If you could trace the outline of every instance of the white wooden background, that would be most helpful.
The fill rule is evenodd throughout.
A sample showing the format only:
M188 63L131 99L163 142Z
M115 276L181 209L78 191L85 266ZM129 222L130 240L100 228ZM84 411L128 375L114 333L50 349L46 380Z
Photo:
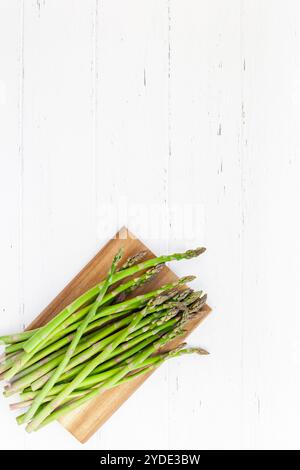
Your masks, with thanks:
M192 357L176 360L161 368L86 445L81 446L57 423L32 436L17 427L4 399L0 400L0 448L69 448L97 449L168 448L299 448L300 379L299 246L300 16L300 3L296 0L0 0L0 199L1 219L0 242L0 333L20 329L29 322L106 241L100 215L104 204L118 205L122 197L129 206L139 203L164 207L185 203L198 204L202 212L201 234L190 240L175 240L171 211L168 215L168 237L146 241L159 253L204 244L209 250L201 260L175 265L176 272L200 274L195 286L206 288L214 314L191 336L191 342L208 348L212 355L207 358ZM159 224L153 215L151 225Z

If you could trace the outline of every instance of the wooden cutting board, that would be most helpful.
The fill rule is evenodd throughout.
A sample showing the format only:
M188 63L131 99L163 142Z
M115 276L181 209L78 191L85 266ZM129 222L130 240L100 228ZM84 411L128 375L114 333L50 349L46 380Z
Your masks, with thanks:
M146 260L155 256L144 244L125 228L122 228L96 255L28 327L28 329L40 327L46 323L82 293L103 279L106 275L114 255L122 246L124 250L123 260L140 251L147 250ZM103 393L61 419L60 423L82 443L86 442L105 422L135 391L151 375L153 371ZM178 278L168 267L164 267L162 271L150 282L135 292L142 293L152 290L163 284L174 281ZM211 310L206 304L196 317L187 324L185 334L169 343L167 348L180 344L185 337L201 323ZM194 274L188 269L187 274Z

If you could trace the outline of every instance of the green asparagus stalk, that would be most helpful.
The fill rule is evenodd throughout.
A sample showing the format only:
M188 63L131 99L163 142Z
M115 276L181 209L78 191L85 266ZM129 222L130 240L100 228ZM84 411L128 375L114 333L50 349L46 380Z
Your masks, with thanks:
M1 363L8 359L8 351L4 350L6 351L0 355L0 363Z
M95 352L103 351L113 341L118 337L118 332L109 338L106 338L99 343L96 347L93 346L94 350L90 349L75 357L72 360L67 367L67 371L61 378L62 382L75 376L76 372L80 372L94 359L90 359L95 355ZM155 327L136 337L125 343L123 343L113 351L111 353L109 357L113 357L131 348L136 345L142 345L144 340L148 340L151 343L154 332L157 332L169 327L171 323L163 325L160 327ZM31 383L31 389L35 391L41 388L49 379L49 375L47 373L34 381L30 377L29 383ZM13 384L11 388L7 393L10 394L14 393L13 388L15 384ZM24 388L19 386L18 390ZM40 372L35 375L41 374L41 370Z
M63 324L56 330L55 330L49 335L48 340L43 347L39 348L38 351L45 351L45 347L51 346L59 340L63 338L70 333L74 332L82 322L82 318L86 312L90 309L90 305L82 309L74 315L74 319L80 316L79 320L72 323L73 319L71 317ZM124 311L117 313L112 314L94 321L89 324L86 330L86 332L96 329L108 323L117 318L124 316L129 310L124 310ZM17 343L10 345L7 349L11 347L16 350L20 350L23 349L24 342ZM29 362L29 364L33 363L35 358L37 357L37 353Z
M152 338L145 340L138 346L124 353L118 357L118 361L109 361L111 368L109 367L100 368L101 373L98 373L98 368L94 370L95 374L90 376L83 381L80 386L80 390L88 387L92 384L97 384L97 378L99 382L104 379L110 376L112 369L115 373L116 368L121 366L123 363L125 364L128 358L137 353L146 346L147 346L159 338L157 335ZM167 353L163 353L157 356L152 356L145 360L142 366L144 367L149 365L159 360L167 354L167 355L171 354L174 350ZM30 391L26 392L20 393L20 398L23 400L31 400L36 397L38 391ZM55 385L51 391L52 394L55 395L63 389L65 385L64 383ZM109 372L108 376L103 374L103 368L105 372ZM185 343L180 346L184 347ZM90 380L92 377L92 383Z
M103 308L99 314L94 317L97 318L111 315L116 313L125 312L129 309L137 308L142 305L148 300L152 298L166 290L171 289L168 284L160 288L150 292L143 295L136 296L134 299L130 299L119 304L106 307ZM30 353L24 352L14 363L10 370L4 372L3 378L6 380L9 380L15 376L31 359L40 349L40 342ZM176 285L173 283L174 287ZM131 268L130 269L134 268L134 266Z
M141 251L129 257L123 265L119 270L120 271L124 270L131 267L132 266L137 264L138 263L146 256L147 252L147 251L143 250L145 251Z
M120 250L115 256L114 258L106 279L98 295L96 300L90 309L85 318L77 329L75 334L68 347L62 360L51 376L49 380L45 385L41 391L33 401L25 416L24 421L26 422L30 421L39 407L43 402L45 397L50 394L51 390L62 374L75 352L77 346L88 325L93 319L97 310L101 305L111 282L113 276L116 270L117 265L121 258L124 250Z
M77 372L78 370L84 368L81 364L85 362L94 355L100 351L112 341L118 334L118 332L94 344L93 343L95 338L86 344L86 342L81 344L76 352L83 351L71 360L66 370L70 371L62 375L61 380L65 380L74 375L73 370ZM31 384L31 388L35 390L39 389L46 383L49 378L49 373L60 361L62 356L59 356L43 365L37 370L12 384L10 388L6 393L7 397L22 389L26 386ZM154 332L150 331L148 333L144 333L144 335L130 341L120 346L112 355L118 354L123 351L125 347L129 348L143 340L145 338L149 337ZM149 323L157 317L156 313L149 317ZM105 335L99 334L98 339ZM127 324L130 322L124 321L123 324ZM113 331L114 327L113 325L111 331ZM120 321L118 326L121 326Z
M104 380L114 374L121 367L127 363L124 360L124 364L114 364L113 363L114 367L108 370L88 377L81 383L80 388L76 389L76 391L89 389L93 384L93 386ZM21 400L27 401L32 400L37 396L38 391L33 391L29 392L24 392L19 395ZM143 363L142 367L145 367L154 363L160 360L163 355L162 353L161 355L153 356L149 358ZM65 387L65 383L55 385L51 391L51 393L53 396L58 394Z
M116 385L121 385L121 384L134 379L141 375L151 372L155 368L156 368L169 358L175 357L184 354L198 353L199 354L208 354L208 352L200 348L192 348L182 349L184 343L177 348L169 352L148 358L141 364L136 366L132 366L132 370L141 369L132 374L129 374L119 381ZM82 383L83 387L70 394L69 398L72 398L84 395L89 391L83 388L87 388L91 385L96 388L95 385L104 380L104 374L99 375L99 377L93 376L87 379ZM13 409L18 409L30 405L35 392L30 392L32 393L22 394L20 397L27 400L17 404ZM25 412L24 414L17 417L18 424L24 423ZM58 385L53 388L53 392L58 393L64 385L63 385ZM45 401L49 401L55 397L54 396L46 397ZM116 371L121 370L121 366L114 370ZM106 388L110 388L108 384Z
M133 309L140 307L145 304L148 299L157 294L157 291L151 291L149 297L148 293L146 296L140 296L133 301L135 302L127 302L123 303L116 308L113 307L111 315L101 318L102 313L95 315L96 320L89 325L86 331L89 331L98 328L103 325L129 312ZM139 278L132 280L134 281L133 285L131 281L130 289L138 287L148 281L160 271L161 265L155 267L150 269L143 275ZM79 325L81 320L77 321L76 323L70 324L70 320L62 324L63 327L61 332L58 332L52 339L52 335L50 335L51 339L51 343L60 338L73 331ZM77 319L78 317L78 313L76 313L71 316ZM117 308L121 311L119 313L115 312ZM33 363L30 360L29 363ZM130 284L128 282L127 286ZM114 291L117 293L117 290ZM79 315L82 317L82 314Z
M110 334L124 326L128 325L133 317L134 313L102 329L94 334L89 336L83 341L78 346L75 352L77 354L85 349L87 349L97 342L103 338L108 337ZM165 308L162 306L158 306L154 308L154 312L154 313L145 319L139 326L144 327L162 316L163 319L166 314L164 312ZM98 351L102 349L102 347L110 342L115 336L110 336L105 342L101 342L90 351L88 352L87 356L84 356L84 360L93 355ZM77 362L81 362L81 356L77 355L73 360L73 363L70 363L70 368L72 368L73 364ZM128 338L129 339L141 334L142 331L137 330L137 331L131 334ZM175 311L173 306L172 314L167 317L170 318L179 310L177 308ZM48 376L39 382L39 386L43 383L46 383L42 381L47 380ZM59 363L60 358L53 362L53 366ZM149 313L152 313L153 309L149 308ZM53 356L47 356L50 360ZM48 373L49 368L48 365L46 368ZM22 386L26 383L25 382L21 382ZM62 379L66 378L62 375ZM18 389L20 384L17 384ZM39 362L43 365L42 361ZM147 329L143 330L147 332ZM169 302L167 305L169 306Z
M35 349L37 345L46 339L52 331L66 319L83 305L98 294L103 285L103 281L85 293L78 298L57 315L49 322L32 336L29 338L24 346L24 350L28 353ZM193 250L189 250L184 253L176 253L172 255L163 256L155 258L139 263L128 268L115 273L111 280L111 284L117 282L142 270L170 261L174 260L189 259L199 255L205 251L205 248L200 248Z
M208 354L208 352L200 348L189 348L183 349L185 342L178 347L166 353L162 353L155 356L151 356L141 363L135 366L132 366L132 370L153 366L154 364L159 363L159 365L167 359L185 354L197 353L200 354ZM124 365L132 363L132 359L126 361L123 365L120 365L99 374L92 375L83 381L80 388L68 397L72 398L84 393L84 389L88 389L97 385L123 369ZM23 408L31 405L35 397L37 392L29 392L20 394L20 399L25 400L10 406L12 410ZM60 385L56 385L51 391L52 395L45 397L44 402L54 399L54 395L61 391L65 384Z
M139 277L130 280L121 284L107 294L103 300L102 305L106 305L114 299L118 301L120 295L129 293L148 282L156 275L158 274L162 267L162 265L158 265L153 268L151 268ZM51 344L68 333L77 329L81 322L82 318L90 309L92 304L89 305L80 310L67 319L63 324L53 331L49 336L45 345ZM28 338L28 335L26 335L26 340L11 344L6 347L6 353L22 350ZM91 324L87 330L93 329L95 327L102 324L108 320L98 320L98 324ZM114 319L116 315L121 315L122 311L120 314L114 314ZM44 348L43 344L40 349Z
M118 382L117 385L120 385L129 381L133 380L139 376L149 372L158 366L155 364L151 366L150 366L147 368L140 370L133 374L131 374L125 377ZM16 420L19 425L23 424L24 422L25 413L18 416L17 416ZM39 409L42 410L44 405ZM86 393L86 391L81 392L84 393ZM74 392L72 393L76 393L78 392ZM159 364L159 362L156 363Z
M12 367L15 363L22 355L22 353L18 352L17 353L10 357L5 360L0 366L0 373L2 373L6 371Z
M154 327L145 328L145 332L123 343L112 352L110 356L111 359L106 361L95 369L95 373L105 370L111 366L116 364L121 361L130 356L152 342L159 337L159 335L162 331L170 329L170 327L176 324L178 320L174 319L173 321L172 319L159 325L155 325ZM86 361L83 365L81 364L72 368L64 374L61 378L62 381L66 381L75 376L86 366ZM32 390L38 389L41 385L47 381L47 377L43 376L31 385Z
M169 358L175 357L184 354L198 353L199 354L209 354L205 350L198 348L194 348L182 349L185 344L181 344L180 346L171 351L167 353L162 354L158 356L153 356L145 360L142 365L136 367L144 367L134 373L129 374L122 379L116 384L113 386L118 386L129 381L133 380L139 376L149 373L160 365L164 362ZM25 413L16 418L18 424L23 424L25 415ZM26 400L30 400L35 397L29 394L22 394L21 397ZM81 389L80 390L73 392L74 396L87 393L87 392ZM65 385L61 384L63 385L58 385L54 388L57 388L57 392ZM42 425L48 424L46 419ZM54 417L51 421L58 418ZM69 398L74 398L70 396ZM106 388L110 388L109 386Z
M57 366L58 366L63 356L61 353L57 358L57 353L54 353L52 359L43 363L43 360L41 361L42 365L25 376L16 381L4 392L5 396L10 396L27 386L31 385L32 390L36 390L42 387L48 380L50 376L49 372L53 370ZM72 359L66 369L71 372L78 367L81 369L85 366L80 365L88 360L97 353L102 350L117 336L118 332L104 339L103 340L89 346L83 347L82 345L81 349L88 349L79 354ZM144 333L144 335L137 338L133 339L126 344L128 348L140 342L145 338L151 336L152 332L150 330L148 333ZM119 349L116 350L116 355L124 350L125 345L121 345ZM69 377L68 372L62 375L61 380L65 380ZM72 372L70 376L73 376Z
M9 405L10 410L13 411L21 409L30 407L32 404L34 400L26 400L26 401L14 403ZM70 397L70 399L79 397L85 394L86 392L83 390L78 392L73 392ZM43 403L45 403L50 401L56 397L53 395L48 395L43 401ZM26 412L24 415L24 421L23 421L25 424L25 418Z
M203 248L140 262L145 253L140 253L129 258L121 268L116 269L117 259L113 262L107 278L79 297L42 328L19 334L0 336L0 343L6 345L4 354L0 358L0 377L10 381L5 388L4 394L9 396L17 391L21 393L20 402L11 406L15 409L27 408L27 412L17 418L18 422L26 422L28 432L36 430L84 403L102 391L124 382L155 367L168 357L176 357L176 350L166 353L154 354L159 347L182 333L187 321L197 314L206 301L206 296L201 292L196 293L180 285L193 279L187 277L143 295L127 296L135 289L148 280L151 271L161 270L162 264L173 259L186 259L202 254ZM134 277L138 271L144 271L139 277ZM130 275L129 280L121 281Z
M58 366L63 356L59 350L50 357L44 359L28 368L28 373L17 380L11 383L5 388L4 395L8 397L29 386L37 380L42 376L53 370L57 366ZM49 376L47 376L48 381Z
M3 345L15 343L21 341L25 339L27 339L31 336L33 331L38 331L38 329L34 330L32 330L10 335L0 336L0 345Z
M52 360L58 357L62 358L62 350L57 350L59 351L54 352L48 356L47 356L27 367L23 369L17 374L13 377L13 379L7 384L11 387L13 387L20 379L24 378L26 381L25 376L26 376L37 370L42 366L49 363ZM65 348L62 349L65 350Z
M39 370L38 371L27 375L24 379L16 381L6 393L8 397L17 391L32 383L32 388L37 389L41 387L49 378L46 374L56 366L61 361L61 356L54 360L58 355L53 355L46 357L45 361L40 361L40 367L38 362L36 366ZM88 355L83 354L79 355L71 361L70 366L71 370L62 376L62 381L67 379L83 367L82 365L76 366L76 364L80 364L88 359L92 355L90 351ZM155 307L158 311L144 320L145 323L157 321L159 317L159 308L170 307L170 302L165 305ZM189 295L185 301L187 305L190 304L202 294L195 292ZM108 339L104 342L100 342L99 346L95 352L100 350L114 338L114 336ZM188 294L183 291L173 298L179 300ZM92 341L85 345L87 349L92 343ZM106 334L111 333L114 329L108 330L107 329ZM99 335L95 340L99 339L106 335ZM84 349L83 344L77 352ZM132 342L128 343L128 347L132 347ZM120 323L114 326L121 327L122 323ZM23 370L30 372L31 368ZM119 352L117 349L116 351L117 355ZM123 325L126 324L123 320ZM122 350L121 346L119 349Z
M91 339L95 342L104 337L109 335L112 332L126 324L130 321L129 318L131 317L127 317L119 321L111 324L103 328L88 336L84 337L83 341L87 342L87 347L92 344ZM27 365L30 365L46 356L49 356L49 354L59 349L73 340L73 336L69 335L56 342L45 348L39 353L35 355L32 359ZM102 319L99 320L94 322L90 322L86 328L84 332L86 333L91 330L94 330L106 322ZM87 319L85 319L85 323L79 323L80 328L83 328L87 322ZM149 273L143 277L142 281L145 282L145 279L149 279ZM122 314L115 314L114 319L119 316ZM95 304L92 305L95 310L97 308ZM76 348L74 355L78 352ZM153 275L151 272L151 276Z
M29 376L27 382L26 379L12 386L11 390L7 393L12 394L29 383L32 382L32 388L35 390L41 387L48 379L48 375L42 375L50 370L60 361L58 360L51 365L51 364L36 374ZM143 326L148 323L157 321L161 314L160 308L165 309L172 307L173 308L169 313L163 314L169 316L162 316L161 318L166 320L171 317L177 312L174 309L173 305L178 305L174 302L169 302L164 305L156 307L156 312L145 319L140 325ZM81 365L76 366L75 363L80 363L84 360L86 360L92 355L90 354L82 358L80 355L73 359L73 362L70 363L70 370L61 377L62 380L67 380L84 367ZM186 289L175 296L174 299L180 300L181 298L188 297L185 301L187 305L193 303L202 293L194 292L188 296L190 290ZM117 322L119 323L114 326L118 328L127 324L128 318L127 321ZM113 332L113 328L110 330L106 330L106 334ZM104 335L100 335L94 339L99 339ZM132 347L132 342L128 343L128 347ZM116 352L118 355L119 351L117 348ZM135 333L139 333L138 329ZM101 347L97 348L101 351ZM50 355L48 359L52 359ZM40 380L37 376L41 376ZM135 337L133 333L131 336ZM87 347L91 345L90 342ZM103 346L105 345L103 344L98 346ZM120 345L120 351L122 348ZM82 346L80 350L83 350Z
M123 365L117 366L99 374L96 374L89 377L82 382L80 388L76 390L70 394L68 399L79 396L85 393L85 390L88 390L103 381L110 377L123 368L126 363L125 361ZM27 392L19 395L23 401L10 405L10 409L14 410L31 406L38 392ZM147 367L161 361L167 354L162 354L156 356L150 357L137 367L142 368ZM44 398L43 403L47 401L47 402L55 398L55 394L56 396L63 388L65 384L60 384L54 386L51 391L51 395L48 395ZM25 419L22 421L25 422Z
M67 335L66 329L71 325L77 321L76 328L79 323L78 321L82 319L88 311L91 306L91 303L86 306L72 314L62 325L61 323L60 329L55 330L49 335L48 339L49 343L53 336L56 340L63 336L64 336L65 331ZM16 350L23 349L23 347L26 342L33 334L41 329L41 327L36 329L20 332L22 333L9 335L5 337L9 346L6 347L6 350ZM61 335L57 338L56 336L59 332ZM74 331L70 330L68 331Z
M24 376L12 382L11 385L5 394L6 396L10 396L18 391L31 384L34 384L40 377L44 377L43 381L39 383L38 388L44 384L50 378L49 372L56 368L60 363L66 350L65 348L56 352L34 364L31 367L27 368L28 373ZM86 341L79 344L77 352L82 351L92 346L89 352L92 356L99 350L110 342L110 338L106 338L106 339L97 343L89 342ZM70 363L70 368L74 364L71 362L75 360L76 365L81 360L83 361L87 358L83 354L75 356Z
M28 385L35 382L38 378L47 374L60 364L68 347L65 347L45 357L42 353L42 358L38 355L34 356L39 360L19 373L20 377L16 379L18 374L13 377L17 380L11 381L11 385L6 396L9 396ZM125 319L115 324L114 324L91 335L80 342L75 351L77 355L73 358L69 367L73 367L74 362L77 364L100 351L104 346L108 345L112 337L108 335L115 330L116 326L120 327L120 326L128 324L130 320ZM45 380L49 380L49 375L47 375ZM90 347L87 353L83 352ZM101 341L100 341L102 337L107 337ZM53 348L49 348L48 352Z
M102 383L97 388L93 389L81 398L53 410L51 414L47 414L46 410L48 411L49 406L52 402L48 403L33 419L26 427L27 432L31 432L66 414L75 409L96 396L105 390L116 386L122 379L139 365L158 349L175 337L182 334L182 330L175 330L170 333L166 334L157 341L140 353L118 372ZM55 400L56 403L57 398Z
M155 304L160 304L161 302L160 296L159 296L150 301L147 305L141 312L137 313L128 326L121 332L117 336L107 347L88 364L84 368L58 395L57 398L46 405L41 412L37 413L31 422L27 427L28 432L29 431L36 429L49 414L55 409L60 406L73 390L77 388L84 379L102 362L108 359L112 351L116 349L136 327L145 315L147 315L149 307ZM169 285L169 289L194 279L194 277L185 277L180 279L176 282ZM34 401L38 402L39 398L39 393ZM164 290L159 293L162 294Z

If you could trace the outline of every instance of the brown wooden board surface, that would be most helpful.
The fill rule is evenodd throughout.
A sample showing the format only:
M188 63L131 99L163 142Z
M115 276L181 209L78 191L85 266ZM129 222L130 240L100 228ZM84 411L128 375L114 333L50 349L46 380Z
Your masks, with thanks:
M40 327L46 323L77 297L103 279L107 273L113 257L119 248L123 247L124 251L123 260L140 251L147 250L146 260L155 256L144 244L125 228L122 228L96 255L28 327L29 329ZM86 442L105 422L134 392L153 372L152 370L149 374L145 374L129 382L116 387L101 394L61 419L60 423L82 443ZM152 290L163 284L174 281L178 278L168 267L164 267L162 271L150 282L137 292L141 293ZM205 305L196 317L187 324L185 334L169 343L168 348L179 344L201 323L211 310L209 306ZM193 274L188 270L187 274Z

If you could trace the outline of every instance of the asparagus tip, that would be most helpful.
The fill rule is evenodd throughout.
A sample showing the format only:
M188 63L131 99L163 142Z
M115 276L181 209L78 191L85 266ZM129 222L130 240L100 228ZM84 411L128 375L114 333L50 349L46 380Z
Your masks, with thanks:
M185 300L190 297L193 293L193 289L189 287L187 287L181 290L180 291L176 299L176 300L180 301Z
M182 336L184 333L185 332L180 323L179 325L175 327L172 331L163 335L169 341L173 340L174 339L179 336Z
M133 255L131 259L136 261L134 262L136 263L143 259L147 254L148 253L147 250L143 250L139 252L134 255Z
M179 282L181 283L185 283L190 282L196 279L196 276L192 275L187 275L189 276L185 276L181 278L180 278Z
M191 304L195 302L195 301L199 299L203 296L203 292L202 290L198 291L192 291L192 288L191 291L188 296L188 300L190 305Z
M138 263L146 256L147 252L146 250L142 251L141 251L132 256L131 256L126 260L124 264L120 269L121 270L127 269L128 268Z
M194 353L195 352L200 355L209 355L210 353L206 350L202 348L193 348L195 349Z
M162 304L167 301L178 293L178 285L174 286L176 287L165 289L162 293L158 294L154 297L149 300L147 305L150 307L155 307ZM179 280L177 284L179 284L183 281Z
M189 313L191 315L199 313L199 312L206 302L207 298L207 295L205 294L197 300L190 306Z
M122 247L121 247L116 254L114 258L113 263L116 264L119 262L122 257L124 252L124 248Z
M206 251L206 248L204 247L199 247L193 250L187 250L186 253L186 259L188 259L196 257L200 255Z
M153 267L148 270L149 275L154 275L159 273L165 266L165 265L166 264L163 263L159 264Z

